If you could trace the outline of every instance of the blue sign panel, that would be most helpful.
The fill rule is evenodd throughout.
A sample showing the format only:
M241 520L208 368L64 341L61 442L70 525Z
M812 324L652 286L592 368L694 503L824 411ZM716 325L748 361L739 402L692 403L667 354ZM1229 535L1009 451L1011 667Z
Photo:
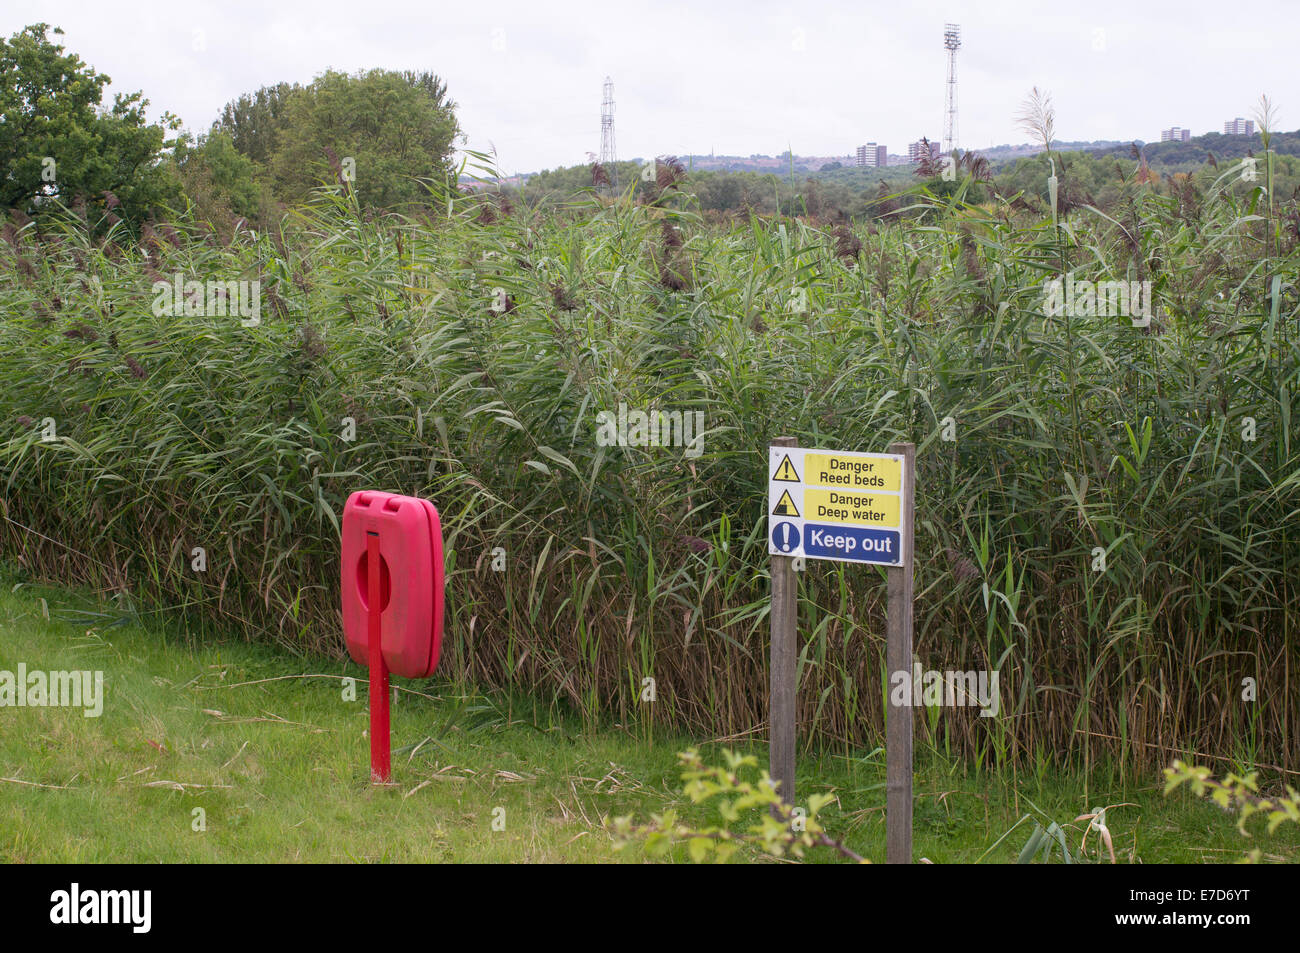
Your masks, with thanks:
M804 528L804 552L810 557L857 561L901 565L901 535L899 530L883 530L843 525L825 525L806 522Z

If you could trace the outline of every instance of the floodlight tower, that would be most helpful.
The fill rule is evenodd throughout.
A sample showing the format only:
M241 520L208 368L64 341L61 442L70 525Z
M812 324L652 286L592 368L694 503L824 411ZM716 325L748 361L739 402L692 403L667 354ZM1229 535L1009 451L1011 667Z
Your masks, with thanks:
M601 122L601 145L600 162L609 177L611 191L617 192L617 186L615 170L616 154L614 122L614 96L612 79L606 75L603 87Z
M948 53L947 83L943 149L945 155L950 155L957 144L957 86L955 66L957 50L961 48L961 25L948 23L944 28L944 46Z

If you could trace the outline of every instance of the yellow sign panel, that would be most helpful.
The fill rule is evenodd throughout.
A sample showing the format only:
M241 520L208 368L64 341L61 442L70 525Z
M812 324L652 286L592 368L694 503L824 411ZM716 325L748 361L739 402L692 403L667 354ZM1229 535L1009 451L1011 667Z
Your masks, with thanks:
M804 483L809 486L843 487L850 490L869 491L899 492L901 488L901 461L883 456L868 458L857 456L817 453L807 453L804 457ZM896 514L898 504L896 499L894 505Z
M888 493L877 493L848 490L828 490L809 487L804 492L804 519L817 522L844 523L875 527L900 527L901 497ZM812 469L807 462L813 455L806 457L806 470Z

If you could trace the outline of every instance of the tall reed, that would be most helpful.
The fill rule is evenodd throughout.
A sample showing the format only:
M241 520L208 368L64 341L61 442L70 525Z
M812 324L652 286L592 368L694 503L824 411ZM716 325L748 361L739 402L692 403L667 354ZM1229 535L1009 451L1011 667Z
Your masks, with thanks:
M363 215L348 199L326 192L273 233L220 239L184 219L148 231L139 243L74 218L9 228L0 250L0 556L42 575L128 593L134 607L178 610L197 633L233 626L296 651L339 653L338 513L352 489L374 487L432 497L442 514L450 566L445 674L484 686L511 686L622 724L670 724L718 738L762 729L767 685L766 445L774 435L794 435L802 445L878 451L897 439L918 444L916 653L928 669L998 669L1003 703L996 719L963 708L928 712L917 726L936 747L983 764L1110 756L1134 765L1164 762L1176 750L1297 770L1297 550L1300 485L1293 406L1297 380L1295 239L1271 234L1217 182L1200 193L1193 211L1135 184L1119 217L1078 209L1057 225L1000 203L975 208L914 193L898 221L844 236L792 218L706 228L687 200L578 200L538 215L526 208L483 210L492 197L458 197L437 221ZM800 729L805 737L867 744L882 735L884 588L879 570L812 561L800 578ZM1145 329L1124 318L1045 314L1044 285L1065 267L1079 279L1153 280L1160 312ZM178 274L192 280L260 279L264 313L252 328L229 316L155 317L151 282ZM636 409L703 413L707 429L699 457L679 447L601 446L596 414ZM192 569L194 547L206 550L206 572Z

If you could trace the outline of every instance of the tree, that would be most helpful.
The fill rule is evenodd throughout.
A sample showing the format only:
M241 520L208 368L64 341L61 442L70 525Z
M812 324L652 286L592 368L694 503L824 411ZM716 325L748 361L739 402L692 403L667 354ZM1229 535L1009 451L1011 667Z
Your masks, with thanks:
M258 164L237 150L229 133L216 129L194 144L187 135L178 143L174 155L177 167L186 195L194 205L200 218L214 224L229 228L238 217L258 225L264 224L273 203L266 189L258 182Z
M736 175L731 173L705 173L697 176L696 193L702 209L721 211L737 211L742 205L742 185Z
M428 201L420 181L445 181L452 173L451 154L460 130L444 83L432 74L375 70L352 75L329 70L299 92L292 92L285 98L282 128L277 131L269 168L281 199L295 202L323 183L333 182L354 187L362 205L390 208Z
M147 124L144 111L148 103L139 92L115 95L112 108L100 109L104 88L112 81L48 38L49 24L37 23L0 42L0 167L6 171L0 181L0 207L16 207L35 214L48 198L70 204L78 194L97 204L112 203L106 195L116 196L119 214L137 221L160 207L179 204L181 187L172 169L163 163L163 150L171 145L165 134L181 125L175 117L164 113L163 125ZM56 37L64 32L56 27L52 31Z
M221 117L214 125L214 131L225 132L238 152L262 166L268 166L278 143L278 138L286 123L287 105L291 97L302 92L302 88L297 84L280 83L274 86L262 87L252 94L244 94L224 107Z

